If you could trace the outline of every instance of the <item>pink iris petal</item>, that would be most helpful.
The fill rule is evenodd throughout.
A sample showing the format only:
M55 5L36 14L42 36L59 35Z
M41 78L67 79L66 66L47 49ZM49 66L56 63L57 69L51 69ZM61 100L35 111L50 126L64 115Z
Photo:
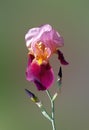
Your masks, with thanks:
M50 48L51 52L55 52L56 49L63 46L64 45L64 41L62 37L54 30L49 31L51 32L44 32L41 38L42 43L44 43L44 45L48 48Z
M41 39L41 40L44 44L46 46L50 48L51 48L51 46L55 48L56 48L60 47L64 45L64 40L63 39L59 34L59 33L52 29L51 31L45 32L43 33L40 39Z
M57 50L58 56L59 61L60 59L61 64L66 65L70 64L65 60L65 59L62 52L59 50Z
M25 36L26 44L26 45L29 49L31 46L32 45L37 42L40 41L40 38L43 33L47 31L49 31L53 28L49 25L47 24L45 25L41 25L43 26L33 28L29 30Z
M64 40L63 39L58 32L53 29L49 24L47 24L39 27L38 27L30 29L25 36L26 44L27 48L32 48L34 51L35 45L38 41L39 42L43 42L43 43L45 46L50 48L50 49L54 48L52 49L60 47L64 45Z
M35 83L38 90L45 90L49 88L52 84L54 80L54 74L52 69L49 64L43 64L39 65L37 62L33 61L29 66L29 62L26 70L26 79Z
M35 40L35 36L36 38L39 34L40 28L38 27L34 28L33 28L29 30L25 36L26 44L27 47L30 48L32 43L37 42Z

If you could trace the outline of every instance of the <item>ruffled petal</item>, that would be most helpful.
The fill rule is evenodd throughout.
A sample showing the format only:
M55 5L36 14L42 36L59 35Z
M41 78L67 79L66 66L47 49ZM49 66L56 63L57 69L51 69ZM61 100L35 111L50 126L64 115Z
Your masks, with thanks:
M40 39L40 38L44 32L49 31L53 28L48 24L44 25L41 25L43 26L33 28L29 30L25 36L26 44L27 48L30 48L32 46L30 45L35 46L35 43L41 40Z
M35 41L35 36L36 38L39 33L40 28L38 27L35 28L33 28L28 31L25 36L26 44L27 48L30 48L32 43Z
M30 29L25 36L26 44L26 45L29 50L30 47L33 51L35 47L35 44L39 42L43 42L43 44L47 47L51 49L51 51L55 50L56 48L61 47L65 44L64 43L63 37L61 37L59 33L55 30L48 24L44 24L46 25L42 25L42 26Z
M65 44L64 43L63 37L61 37L59 33L54 30L50 30L52 31L44 32L41 37L41 41L43 42L45 46L51 48L49 49L61 47Z

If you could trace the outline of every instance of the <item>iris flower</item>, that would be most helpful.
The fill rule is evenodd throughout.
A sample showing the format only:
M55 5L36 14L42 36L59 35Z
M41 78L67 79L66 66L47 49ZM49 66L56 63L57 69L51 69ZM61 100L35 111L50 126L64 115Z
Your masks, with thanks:
M50 64L49 61L50 57L54 54L57 54L58 56L58 58L61 64L65 65L69 64L68 63L65 59L62 52L58 49L64 45L64 41L62 36L55 30L48 24L46 24L39 27L36 27L29 30L25 36L26 44L27 47L29 52L28 53L28 62L26 70L26 79L29 81L33 81L36 86L38 90L46 90L51 87L54 81L54 73L53 69Z

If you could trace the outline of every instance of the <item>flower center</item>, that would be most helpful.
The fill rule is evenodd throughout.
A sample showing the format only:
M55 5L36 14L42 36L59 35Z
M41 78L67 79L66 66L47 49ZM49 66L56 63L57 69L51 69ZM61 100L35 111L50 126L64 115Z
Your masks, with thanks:
M35 54L34 54L36 59L39 64L42 64L43 61L46 61L47 63L49 56L50 58L51 53L50 49L45 46L42 42L38 42L40 43L36 43L35 46Z

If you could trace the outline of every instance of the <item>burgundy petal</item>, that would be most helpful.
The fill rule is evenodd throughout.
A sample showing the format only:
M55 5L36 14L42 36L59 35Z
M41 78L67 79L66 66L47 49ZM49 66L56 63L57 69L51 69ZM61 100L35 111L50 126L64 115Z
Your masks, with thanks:
M59 61L60 59L61 64L66 65L70 64L65 60L65 59L62 52L59 50L57 50L58 56Z
M52 67L48 64L50 63L46 64L42 64L41 67L40 76L40 80L43 86L45 86L46 90L47 89L53 84L54 79L54 75Z
M52 84L54 80L54 75L53 71L51 67L48 63L46 64L42 64L40 65L36 62L32 62L31 64L27 66L26 75L26 79L29 81L31 81L35 83L38 90L45 90L49 88Z
M28 67L30 65L34 58L34 55L30 54L28 56Z
M38 90L46 90L46 87L41 84L38 80L34 80L34 82Z
M29 81L33 81L35 79L33 78L38 79L39 79L39 74L41 70L40 71L40 67L36 62L32 62L30 65L28 62L28 65L26 69L26 79Z

